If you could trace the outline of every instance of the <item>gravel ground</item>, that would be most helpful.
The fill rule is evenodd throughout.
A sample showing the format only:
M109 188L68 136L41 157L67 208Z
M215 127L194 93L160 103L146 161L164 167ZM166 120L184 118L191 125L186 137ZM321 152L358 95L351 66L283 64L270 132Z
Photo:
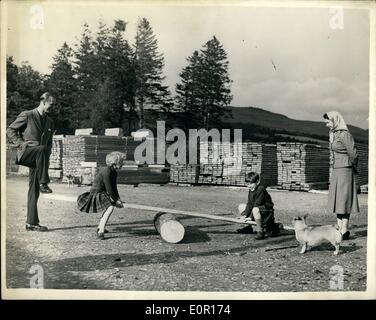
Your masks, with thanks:
M178 244L170 244L161 240L152 223L155 213L137 210L115 209L108 225L109 232L105 241L96 240L95 231L100 215L77 213L74 203L44 199L42 194L39 201L40 221L51 229L48 233L25 232L24 225L26 213L27 178L13 177L7 179L6 250L6 282L8 288L28 288L30 284L30 267L35 264L42 266L44 273L44 288L57 289L105 289L147 291L282 292L330 291L331 267L338 265L344 269L344 291L364 291L366 287L367 201L367 195L359 195L361 213L353 216L351 222L352 239L343 243L340 255L334 256L332 246L324 244L301 256L293 232L285 231L283 235L262 241L254 240L255 235L238 234L236 230L242 226L226 222L188 217L179 217L186 230L184 240ZM246 201L247 189L200 186L195 187L146 185L137 187L120 185L119 190L122 200L130 203L194 211L219 215L230 215L236 212L238 203ZM302 192L271 191L276 210L276 221L291 225L292 216L308 214L308 224L335 224L335 217L325 212L327 195ZM51 188L58 194L77 195L89 189L85 187L68 187L64 184L52 183ZM269 250L281 246L289 248Z

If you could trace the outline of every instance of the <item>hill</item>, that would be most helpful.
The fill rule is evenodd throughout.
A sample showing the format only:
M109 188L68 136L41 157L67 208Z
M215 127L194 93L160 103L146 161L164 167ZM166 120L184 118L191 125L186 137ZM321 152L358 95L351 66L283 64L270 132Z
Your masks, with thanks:
M267 111L263 109L254 107L231 107L232 113L232 118L227 117L223 119L224 127L243 129L243 139L252 140L257 140L265 142L287 141L291 138L291 141L300 141L325 144L328 140L328 130L323 121L322 122L314 121L305 121L292 119L284 115ZM368 143L369 131L350 125L348 127L354 138L357 142L364 143Z

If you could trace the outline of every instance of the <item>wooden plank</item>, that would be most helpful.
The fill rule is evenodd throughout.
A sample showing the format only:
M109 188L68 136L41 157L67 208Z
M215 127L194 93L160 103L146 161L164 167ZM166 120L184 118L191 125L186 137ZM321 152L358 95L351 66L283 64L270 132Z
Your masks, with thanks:
M95 162L88 162L82 161L84 162L80 162L81 167L86 167L84 168L88 167L91 168L95 168L97 167L97 163Z
M93 128L86 128L82 129L76 129L75 132L75 136L80 135L91 135L93 132Z
M196 212L185 211L173 209L159 207L155 207L128 203L123 203L124 208L135 209L148 211L161 212L182 215L191 216L201 218L205 218L213 220L224 221L241 224L247 224L256 225L255 221L250 221L244 222L237 218L228 217L216 215L207 214ZM67 195L53 194L43 194L43 198L46 199L74 202L77 202L77 198L72 196ZM294 228L290 226L284 226L284 230L294 230Z
M123 136L123 129L121 128L108 128L106 129L105 130L105 135L108 136L115 136L119 137Z

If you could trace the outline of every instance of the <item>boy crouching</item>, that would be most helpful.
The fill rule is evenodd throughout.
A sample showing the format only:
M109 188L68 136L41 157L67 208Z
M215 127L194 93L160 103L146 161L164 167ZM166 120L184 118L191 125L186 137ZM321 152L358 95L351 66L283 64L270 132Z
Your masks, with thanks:
M245 216L245 220L249 219L256 222L256 228L257 234L256 239L259 240L278 235L279 231L279 226L275 223L274 214L274 205L271 197L264 186L260 184L260 175L254 172L247 173L246 180L249 190L247 204L239 204L239 213L243 216ZM236 231L239 233L253 233L252 225L249 225Z

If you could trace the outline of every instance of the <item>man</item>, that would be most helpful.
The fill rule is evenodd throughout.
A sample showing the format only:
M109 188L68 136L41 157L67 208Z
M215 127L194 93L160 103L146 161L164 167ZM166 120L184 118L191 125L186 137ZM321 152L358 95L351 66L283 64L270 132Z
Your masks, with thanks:
M50 93L46 92L40 98L40 103L37 108L20 113L14 122L7 128L7 137L17 148L17 155L16 164L29 167L29 185L27 211L26 231L47 231L48 228L39 224L37 204L40 192L45 193L51 193L52 191L48 185L50 181L48 173L49 163L49 158L51 153L54 124L51 118L46 114L55 101L54 97Z

